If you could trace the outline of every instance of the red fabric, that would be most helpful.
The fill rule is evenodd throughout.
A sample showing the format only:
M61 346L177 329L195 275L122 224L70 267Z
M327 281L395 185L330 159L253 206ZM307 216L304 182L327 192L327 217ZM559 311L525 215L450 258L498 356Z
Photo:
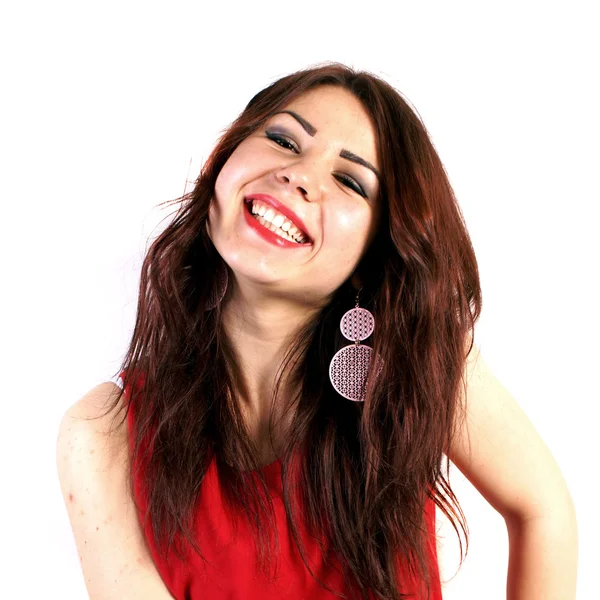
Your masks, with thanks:
M166 562L159 557L149 521L145 535L159 573L172 595L178 600L298 600L303 599L318 600L338 597L321 587L308 571L300 556L288 527L282 496L281 467L280 459L263 468L276 514L281 555L278 563L280 567L276 583L268 582L255 566L256 551L249 527L240 518L237 538L233 540L231 523L227 515L218 480L216 463L213 459L201 485L196 523L196 529L201 550L213 566L206 565L200 556L193 553L189 563L183 563L171 552ZM341 574L341 566L335 561L337 571L325 567L317 543L302 532L302 540L308 553L310 566L316 566L315 574L333 588L350 596ZM436 545L434 541L428 549L433 572L433 588L430 600L442 600ZM147 508L147 498L141 489L140 480L135 480L133 486L141 520ZM435 505L430 500L425 508L428 531L435 537ZM132 406L127 417L130 434L133 423ZM426 595L410 596L415 600L425 600ZM420 587L412 582L413 588L401 590L406 593ZM399 572L405 576L402 563L398 561ZM130 391L127 385L125 397L130 399Z

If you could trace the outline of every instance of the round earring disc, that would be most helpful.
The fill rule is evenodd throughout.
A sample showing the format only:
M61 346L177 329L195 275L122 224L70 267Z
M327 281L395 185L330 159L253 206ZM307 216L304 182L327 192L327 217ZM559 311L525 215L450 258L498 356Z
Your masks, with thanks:
M329 370L329 374L332 385L337 392L342 396L350 400L357 401L364 401L365 397L367 378L367 374L369 367L371 358L372 350L369 346L363 345L349 345L340 349L334 356L330 364Z
M351 341L363 340L369 337L372 333L374 329L374 318L371 312L363 308L353 308L346 312L341 319L340 326L341 331L345 338Z

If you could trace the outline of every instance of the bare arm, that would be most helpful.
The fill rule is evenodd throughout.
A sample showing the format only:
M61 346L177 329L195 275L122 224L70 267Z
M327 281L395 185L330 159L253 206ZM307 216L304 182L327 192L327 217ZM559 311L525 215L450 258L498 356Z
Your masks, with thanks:
M474 345L467 362L467 419L449 454L450 459L483 496L505 519L509 537L509 563L507 579L507 600L575 600L578 553L578 533L574 506L565 481L555 460L526 415L514 399L492 373Z
M118 390L114 383L106 382L94 388L68 410L61 421L57 442L57 469L63 495L79 554L86 586L91 600L115 600L125 598L129 600L167 600L173 598L155 566L138 518L126 477L129 455L126 420L116 436L105 436L112 414L88 422L82 418L97 415L108 396Z

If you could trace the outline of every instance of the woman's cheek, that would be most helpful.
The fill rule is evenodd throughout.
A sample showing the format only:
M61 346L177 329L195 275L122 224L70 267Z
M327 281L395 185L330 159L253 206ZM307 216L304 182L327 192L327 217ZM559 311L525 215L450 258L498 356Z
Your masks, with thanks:
M334 212L334 217L331 221L333 229L336 233L336 237L341 237L345 240L352 241L354 244L359 243L366 238L366 234L369 228L369 215L360 209L350 210L346 207Z
M338 266L341 271L348 271L353 269L362 252L366 237L365 230L361 223L347 215L341 215L333 223L327 239L328 239L327 245L332 259Z
M215 183L215 190L218 202L226 205L231 195L236 195L240 190L251 178L251 167L253 160L251 149L245 146L243 141L234 151L222 168Z

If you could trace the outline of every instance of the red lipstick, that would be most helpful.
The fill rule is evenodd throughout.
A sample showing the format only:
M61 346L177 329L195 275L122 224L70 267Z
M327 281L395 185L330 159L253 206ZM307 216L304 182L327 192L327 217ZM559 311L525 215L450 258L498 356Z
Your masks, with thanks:
M258 193L250 194L245 197L245 202L250 202L250 200L255 199L270 205L279 212L295 224L309 239L312 243L313 240L304 223L299 216L295 214L293 210L289 208L274 197L268 194Z
M243 210L245 220L249 227L253 229L257 234L265 240L281 248L296 248L294 249L305 248L311 246L313 242L301 243L293 242L285 239L263 226L251 213L251 201L245 201Z

